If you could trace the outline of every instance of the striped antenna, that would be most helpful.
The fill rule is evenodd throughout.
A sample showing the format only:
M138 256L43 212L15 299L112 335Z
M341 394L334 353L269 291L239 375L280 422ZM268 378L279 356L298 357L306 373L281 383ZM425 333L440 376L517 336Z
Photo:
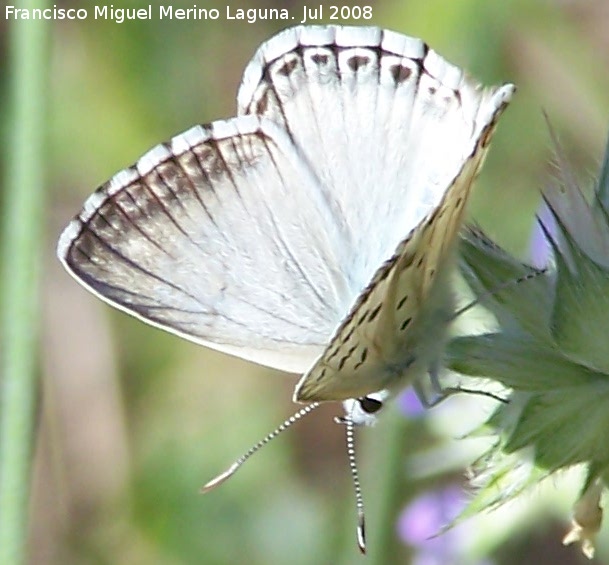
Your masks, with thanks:
M287 419L279 426L252 447L232 464L229 468L206 483L200 490L201 493L206 493L222 484L227 480L254 454L276 437L302 418L307 415L319 406L320 402L315 402L305 406L293 415Z
M354 423L350 413L345 416L335 418L335 422L341 424L345 424L346 436L347 456L353 483L356 503L357 519L358 519L356 533L358 548L362 554L366 554L365 529L365 516L362 492L356 460L355 449Z

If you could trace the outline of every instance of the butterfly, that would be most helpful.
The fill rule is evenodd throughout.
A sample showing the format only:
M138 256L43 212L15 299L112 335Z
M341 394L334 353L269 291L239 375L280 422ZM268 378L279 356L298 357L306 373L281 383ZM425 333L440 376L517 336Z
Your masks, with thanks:
M301 376L293 400L307 405L205 488L215 486L230 476L259 446L324 401L343 401L348 437L353 425L374 423L381 407L390 397L427 374L437 374L454 305L450 279L454 266L455 247L471 188L486 153L496 122L515 90L511 84L486 89L439 56L421 40L374 27L300 26L284 30L261 45L247 66L237 95L237 117L194 127L145 153L138 161L99 187L59 237L58 258L75 279L107 303L148 323L205 346ZM364 550L362 504L358 497L360 549ZM350 461L357 476L350 443Z

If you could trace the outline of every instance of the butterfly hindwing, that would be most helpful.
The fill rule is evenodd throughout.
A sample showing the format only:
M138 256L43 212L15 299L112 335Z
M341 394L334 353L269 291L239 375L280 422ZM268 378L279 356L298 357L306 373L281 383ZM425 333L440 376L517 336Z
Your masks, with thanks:
M477 113L488 110L493 93L482 89L459 69L441 58L422 41L389 31L371 27L299 26L282 32L262 45L245 71L238 97L240 114L255 113L273 120L286 130L327 190L326 199L329 212L335 216L343 246L337 267L346 274L350 285L344 304L345 315L381 264L392 256L399 242L436 207L475 146Z

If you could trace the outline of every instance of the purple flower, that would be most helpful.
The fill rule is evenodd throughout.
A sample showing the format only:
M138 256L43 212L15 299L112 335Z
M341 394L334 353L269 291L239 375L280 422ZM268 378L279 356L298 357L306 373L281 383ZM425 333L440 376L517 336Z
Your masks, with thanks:
M410 387L400 394L397 400L399 408L406 417L413 418L417 418L424 414L425 408L412 387Z
M445 543L446 535L435 537L441 529L452 521L464 507L463 494L460 488L456 486L451 486L441 490L428 492L415 499L402 513L398 522L399 533L402 540L411 545L418 547L426 545L434 545L438 543Z
M416 499L404 509L398 520L397 528L400 539L417 550L417 554L412 560L413 565L443 565L460 564L466 561L465 551L466 539L470 534L471 525L467 523L460 524L443 532L442 529L449 525L459 514L463 509L466 502L461 488L455 484L440 490L427 492Z

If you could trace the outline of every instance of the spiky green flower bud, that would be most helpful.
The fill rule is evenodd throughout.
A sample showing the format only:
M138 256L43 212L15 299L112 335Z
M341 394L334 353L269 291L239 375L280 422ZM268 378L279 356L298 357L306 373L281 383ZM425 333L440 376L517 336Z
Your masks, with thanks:
M457 337L449 344L449 366L464 375L494 379L511 391L508 402L498 407L484 427L497 437L494 447L474 465L474 483L479 489L466 514L473 514L507 501L547 476L575 465L585 465L586 475L579 500L574 507L573 528L565 538L565 543L580 541L585 555L592 556L594 537L601 524L600 498L609 483L609 142L601 173L591 198L586 198L563 161L559 162L559 183L543 195L551 220L538 220L552 251L553 261L545 270L538 270L517 260L494 244L478 230L470 230L463 239L461 251L461 270L470 287L494 318L494 328L480 335Z

